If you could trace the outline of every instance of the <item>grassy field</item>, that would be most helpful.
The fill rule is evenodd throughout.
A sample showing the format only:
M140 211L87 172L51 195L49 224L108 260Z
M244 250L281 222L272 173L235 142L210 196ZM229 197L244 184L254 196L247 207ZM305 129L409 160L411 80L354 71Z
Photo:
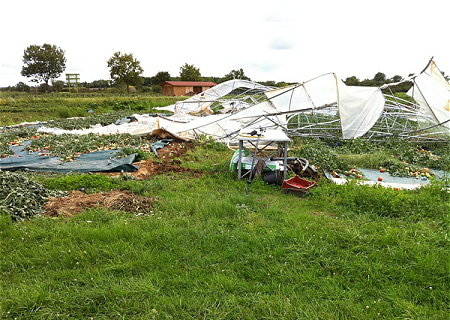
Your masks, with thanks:
M185 97L172 97L144 95L122 95L82 94L69 96L68 94L41 95L35 96L28 94L17 92L0 92L0 127L25 122L44 121L55 119L74 117L84 117L89 115L88 111L92 110L97 114L114 111L133 111L142 113L149 112L154 112L154 107L170 105L179 100L185 99Z
M29 174L29 178L49 189L79 190L77 176L97 192L114 188L154 198L153 210L144 214L92 208L70 218L37 216L26 221L12 222L4 215L0 215L1 259L1 283L0 317L7 319L448 319L450 311L450 246L448 233L450 205L447 180L440 181L433 179L431 184L416 190L399 190L357 185L355 181L341 187L322 179L305 198L283 194L280 188L267 184L260 178L251 183L250 192L246 197L246 182L237 180L236 173L227 171L232 151L210 142L198 144L179 165L202 172L199 176L169 173L141 181L110 178L98 175L75 175L69 180L66 175ZM343 169L364 164L375 168L387 162L397 165L405 160L418 166L436 164L446 169L448 146L437 146L433 152L442 156L439 160L416 156L415 147L404 144L388 144L383 147L359 140L333 149L321 141L294 140L290 155L303 155L315 163ZM373 157L351 157L364 150Z

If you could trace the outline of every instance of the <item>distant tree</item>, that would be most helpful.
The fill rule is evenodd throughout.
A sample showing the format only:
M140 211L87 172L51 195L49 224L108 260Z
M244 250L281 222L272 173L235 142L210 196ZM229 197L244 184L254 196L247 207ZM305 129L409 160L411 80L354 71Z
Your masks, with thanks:
M111 87L111 81L109 80L96 80L92 82L91 81L90 87L92 88L96 88L100 89L109 88Z
M64 86L64 81L58 80L56 81L52 80L52 87L53 91L57 92L61 92L63 90Z
M199 68L194 67L194 65L190 65L186 63L181 67L180 68L180 80L183 81L202 81L202 79L201 74Z
M170 73L166 71L159 71L156 75L151 78L151 84L154 85L160 85L165 82L168 81L172 80L171 79Z
M375 81L376 80L371 79L365 79L360 82L360 86L367 86L371 87L380 85Z
M38 88L38 92L43 93L49 92L47 90L48 88L45 83L40 83L42 84L39 84Z
M223 77L224 81L226 81L236 79L248 80L249 82L251 79L249 77L245 76L243 69L242 68L238 70L233 70L231 71Z
M402 81L404 79L399 75L394 75L396 76L392 77L392 82L394 82L394 83Z
M276 87L276 82L272 80L268 80L270 81L258 81L257 83L261 84L262 85Z
M30 90L30 86L27 85L23 82L19 82L14 86L13 90L16 91L25 92L29 92Z
M344 83L348 86L359 86L360 84L360 80L355 76L350 76L352 77L347 77L345 81L344 79Z
M150 77L144 77L143 87L144 86L151 86L152 84L152 78Z
M382 72L378 72L374 77L373 80L379 84L382 84L386 82L386 75L383 73Z
M276 87L282 88L283 87L289 86L290 84L283 81L279 82L277 82L276 85Z
M82 82L80 82L78 83L79 87L84 88L88 88L86 89L90 88L90 83L89 83L86 81Z
M30 78L31 76L33 82L45 82L45 92L48 92L49 84L48 86L49 80L58 78L65 69L66 63L65 52L60 48L54 45L44 44L42 46L36 45L31 45L24 51L23 60L24 65L21 71L21 75Z
M133 54L121 54L121 52L116 52L107 62L108 67L110 68L110 75L113 80L118 84L125 84L127 89L127 93L130 94L130 86L138 86L143 83L143 79L140 75L144 71L141 67L139 61L133 57Z
M151 88L151 92L154 93L158 94L162 94L162 87L159 85L152 85Z
M218 83L224 82L223 78L219 77L209 76L208 77L202 76L202 80L206 82L212 82L217 84Z

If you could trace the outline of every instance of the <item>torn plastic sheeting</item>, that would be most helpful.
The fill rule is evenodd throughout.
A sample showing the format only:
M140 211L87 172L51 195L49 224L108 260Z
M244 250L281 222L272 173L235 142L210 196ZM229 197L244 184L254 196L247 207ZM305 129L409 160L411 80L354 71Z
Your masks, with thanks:
M158 156L157 154L157 150L164 148L167 145L173 142L175 140L173 139L163 139L161 140L156 142L152 144L151 145L152 152L156 155L154 156Z
M450 122L447 121L450 119L450 86L442 76L435 73L435 66L433 69L434 61L431 65L432 68L426 73L423 73L414 79L414 86L406 93L415 99L423 109L427 111L427 113L431 114L437 123L443 123L448 128L450 128Z
M138 121L135 116L128 116L126 117L125 117L116 121L115 124L116 125L121 125L127 123L133 122L137 122Z
M133 154L123 158L90 159L89 155L95 155L96 151L92 153L80 155L80 158L76 159L72 162L68 162L62 163L56 166L52 165L52 163L47 163L43 162L38 168L27 168L32 171L47 172L59 172L63 173L74 172L84 173L89 172L136 172L140 167L132 164L135 160L138 154ZM97 151L102 152L104 151Z
M361 171L363 176L365 180L358 179L356 183L363 185L380 185L387 188L410 189L414 189L419 188L426 185L431 182L427 179L419 178L419 179L407 177L395 177L391 175L387 172L382 173L378 170L372 169L357 169ZM332 176L329 172L324 171L327 178L337 184L344 184L348 182L348 178L336 178ZM382 177L382 181L378 181L378 177Z
M85 134L93 133L101 135L108 134L121 134L128 133L132 135L139 135L150 134L154 128L155 124L157 118L147 115L143 115L133 114L132 116L117 120L116 124L111 124L106 126L102 126L99 124L89 127L91 128L84 129L66 130L58 128L51 128L43 126L36 131L41 132L59 135L64 134L87 135ZM136 119L137 121L131 120Z

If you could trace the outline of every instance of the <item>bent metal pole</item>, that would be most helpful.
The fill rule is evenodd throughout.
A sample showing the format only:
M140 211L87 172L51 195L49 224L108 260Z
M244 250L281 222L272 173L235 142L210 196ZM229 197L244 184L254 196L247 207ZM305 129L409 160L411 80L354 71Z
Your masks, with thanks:
M257 139L255 147L255 150L251 165L249 177L247 181L247 187L246 194L248 197L250 185L252 181L253 177L254 166L256 157L257 156L258 146L262 133L260 129L259 134L256 130L254 131L249 134L254 135L256 134L258 138Z

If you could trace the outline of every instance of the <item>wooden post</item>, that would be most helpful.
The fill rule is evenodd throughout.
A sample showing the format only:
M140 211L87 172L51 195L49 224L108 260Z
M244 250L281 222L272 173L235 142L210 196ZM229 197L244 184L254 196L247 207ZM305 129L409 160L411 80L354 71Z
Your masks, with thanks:
M37 96L38 92L38 88L36 87L34 87L30 86L30 94L33 95L33 94Z
M70 94L71 86L71 81L75 81L76 88L76 92L78 95L78 86L79 74L66 74L66 80L68 85L69 91Z

